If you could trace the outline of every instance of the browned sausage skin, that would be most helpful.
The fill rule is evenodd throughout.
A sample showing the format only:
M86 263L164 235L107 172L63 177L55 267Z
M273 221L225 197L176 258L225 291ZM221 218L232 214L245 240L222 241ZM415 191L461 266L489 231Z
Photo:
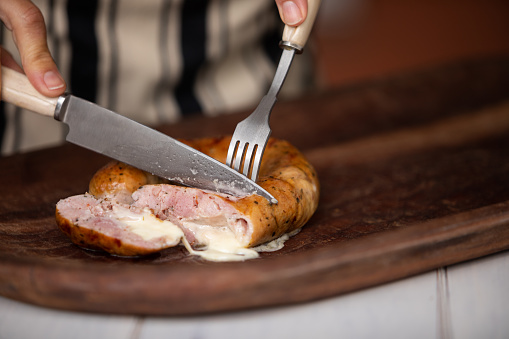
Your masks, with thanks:
M157 184L162 183L165 181L158 177L121 162L113 161L100 168L92 178L89 184L89 193L93 195L97 198L102 198L115 196L119 200L128 203L133 201L130 197L132 193L142 186L149 184Z

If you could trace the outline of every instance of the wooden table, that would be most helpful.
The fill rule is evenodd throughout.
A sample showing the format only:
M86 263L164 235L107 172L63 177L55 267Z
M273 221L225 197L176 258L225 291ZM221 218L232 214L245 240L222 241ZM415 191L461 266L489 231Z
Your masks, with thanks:
M22 303L0 297L0 338L18 339L38 339L42 337L57 339L103 339L153 339L157 338L250 339L310 338L331 339L341 338L440 339L452 338L473 339L483 338L506 339L509 332L507 317L509 310L509 296L507 292L507 282L509 278L509 251L432 271L413 277L339 296L303 304L237 312L179 317L151 317L120 315L103 315L55 310Z
M144 259L121 259L84 251L75 247L56 229L53 218L54 205L58 199L86 191L89 176L108 159L70 145L0 159L2 198L0 206L0 295L39 305L71 310L146 315L181 315L287 305L329 298L423 273L435 282L447 283L443 267L509 249L509 147L509 59L492 59L459 63L349 88L314 94L298 100L278 103L272 117L273 136L290 140L304 152L317 169L322 185L320 207L308 225L279 252L265 254L259 259L243 263L214 264L187 256L178 248ZM197 118L158 128L172 136L188 138L229 133L245 112L211 119Z

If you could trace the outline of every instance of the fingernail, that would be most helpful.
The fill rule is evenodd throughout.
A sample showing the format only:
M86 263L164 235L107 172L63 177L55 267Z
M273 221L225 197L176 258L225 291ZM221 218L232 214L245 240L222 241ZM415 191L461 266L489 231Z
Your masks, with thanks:
M303 19L302 14L300 10L296 4L292 1L287 1L282 4L283 14L284 20L287 25L295 25L297 24Z
M56 72L52 71L49 71L44 74L44 81L48 89L52 91L55 90L62 88L66 85L65 84L61 76Z

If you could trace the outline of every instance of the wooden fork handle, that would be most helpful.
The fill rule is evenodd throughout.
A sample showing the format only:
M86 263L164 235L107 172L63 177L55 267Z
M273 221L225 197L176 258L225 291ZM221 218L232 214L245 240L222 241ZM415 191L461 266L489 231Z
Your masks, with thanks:
M293 27L286 25L284 30L281 44L284 46L288 46L294 48L299 52L301 52L307 42L308 39L317 15L321 0L308 0L308 11L307 16L304 22L300 25L296 27Z

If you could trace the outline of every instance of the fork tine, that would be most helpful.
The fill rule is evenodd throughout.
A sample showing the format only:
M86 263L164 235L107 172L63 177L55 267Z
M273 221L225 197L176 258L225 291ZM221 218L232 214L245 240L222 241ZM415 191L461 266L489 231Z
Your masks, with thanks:
M233 162L235 158L236 151L240 142L239 140L235 140L232 136L232 139L230 143L227 155L226 164L227 166L231 167L233 166Z
M246 146L250 145L249 144L244 142L245 143L240 143L237 148L237 150L235 154L235 159L233 169L234 169L239 172L241 172L241 167L244 157L245 159Z
M253 161L257 152L258 145L253 143L249 144L248 145L247 150L246 150L244 158L244 164L242 174L249 177L250 175L250 170L253 164Z
M251 175L251 180L256 182L257 180L260 167L262 158L264 151L266 142L264 145L257 145L256 153L253 160L253 163Z

